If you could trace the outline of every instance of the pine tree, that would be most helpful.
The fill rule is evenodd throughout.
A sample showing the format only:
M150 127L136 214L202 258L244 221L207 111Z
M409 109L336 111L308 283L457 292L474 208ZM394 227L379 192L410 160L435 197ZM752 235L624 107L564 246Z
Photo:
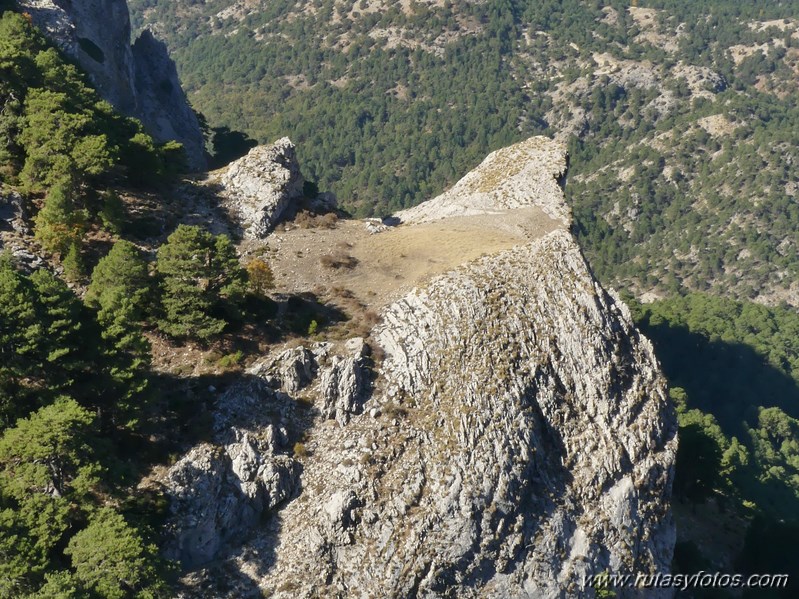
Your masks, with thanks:
M70 243L62 262L64 277L68 282L79 282L83 277L85 268L81 251L81 243L74 241Z
M44 573L51 568L55 549L80 517L80 510L86 506L92 493L98 488L100 469L93 448L94 416L71 399L63 398L27 417L18 420L15 427L7 430L0 439L0 593L4 596L21 596L20 590L36 585Z
M30 191L45 190L66 177L78 184L85 181L87 177L98 175L108 170L115 162L115 148L110 147L106 134L96 132L97 124L89 110L76 110L75 102L89 98L73 98L70 94L49 89L30 89L25 100L25 120L19 139L26 152L25 164L19 176ZM58 67L42 60L43 55L55 61L60 60L53 49L37 54L36 61L46 76L48 67L58 71ZM83 93L89 94L85 87L80 86Z
M37 313L35 292L29 280L16 270L7 254L1 254L0 259L0 429L12 423L17 417L27 412L27 396L23 392L23 380L37 372L39 350L44 334L44 329Z
M69 178L62 178L55 182L46 197L44 205L36 217L35 236L45 251L66 256L70 249L79 245L85 231L87 216L84 210L79 209L74 200L74 190L73 185Z
M43 340L39 349L46 373L48 387L52 390L64 390L71 386L78 380L92 374L89 372L92 359L83 326L84 315L81 303L72 291L59 279L46 269L40 269L33 273L30 278L37 296L38 315L43 327Z
M131 527L122 516L108 508L99 510L88 526L76 534L70 541L65 553L70 556L75 573L75 577L99 596L109 599L122 599L130 597L151 598L169 596L161 572L163 568L155 546L145 542L135 528Z
M166 243L159 248L156 269L162 280L162 299L163 317L159 323L160 328L168 334L177 337L193 337L206 340L222 332L227 324L225 317L235 316L235 310L243 297L246 286L246 276L239 264L235 249L229 239L225 235L215 236L195 226L180 225L169 237Z
M151 346L135 319L139 309L131 298L118 287L103 294L104 301L108 303L108 308L102 309L98 312L98 323L100 327L102 372L105 376L107 383L102 392L103 397L112 397L114 403L101 412L105 423L132 428L138 424L140 415L148 398L147 391L149 383L148 375L151 362Z
M122 310L118 299L126 298L126 316L132 322L140 322L144 317L145 309L151 295L150 282L147 265L141 253L135 245L125 240L117 241L107 255L99 261L92 273L91 280L85 299L87 305L98 309L106 318L114 321L116 313Z
M150 364L150 345L140 327L151 296L150 281L147 264L136 246L129 242L120 239L112 248L108 255L101 259L92 274L92 278L85 299L87 305L98 310L97 320L101 330L103 363L116 400L111 414L114 420L127 426L135 424L135 416L141 409L142 394L147 386L147 374Z
M25 599L82 599L88 595L87 590L81 586L73 574L67 571L57 571L45 574L45 584L35 592L25 597Z

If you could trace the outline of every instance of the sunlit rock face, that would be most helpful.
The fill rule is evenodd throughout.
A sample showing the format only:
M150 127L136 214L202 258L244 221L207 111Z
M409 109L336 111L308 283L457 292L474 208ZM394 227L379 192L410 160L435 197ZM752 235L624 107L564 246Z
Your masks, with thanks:
M220 182L222 189L223 204L240 227L245 237L259 239L266 237L281 218L291 208L293 203L302 197L304 181L296 155L296 148L289 138L285 137L269 145L264 145L253 148L243 157L229 164L221 175Z
M185 575L186 597L214 596L335 597L591 597L595 591L582 585L589 574L668 572L676 536L669 508L676 447L676 421L651 344L636 330L625 305L596 281L569 231L571 217L558 183L566 168L565 149L548 139L534 138L495 153L441 197L395 216L393 231L405 227L455 236L460 232L479 243L476 226L505 231L512 241L468 260L386 300L380 320L368 337L279 348L252 367L238 390L229 391L218 403L217 414L237 413L237 420L217 432L242 444L242 430L268 448L281 421L302 440L302 451L281 450L299 471L291 496L266 511L262 524L249 526L246 534L220 545L213 560ZM231 471L241 449L220 436L216 443ZM638 596L632 589L617 589L619 598ZM240 480L245 490L255 466ZM198 482L207 478L198 460Z

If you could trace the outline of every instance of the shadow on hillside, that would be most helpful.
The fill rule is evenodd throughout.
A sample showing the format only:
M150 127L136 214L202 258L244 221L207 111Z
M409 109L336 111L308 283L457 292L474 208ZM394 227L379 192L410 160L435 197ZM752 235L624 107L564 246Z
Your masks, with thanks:
M243 232L236 220L224 207L221 185L204 180L201 176L185 178L158 192L128 191L125 198L126 217L122 232L123 235L141 243L155 247L163 243L169 235L181 224L196 225L215 234L226 234L234 239L241 239Z
M308 292L295 294L281 295L276 298L277 306L275 321L283 338L291 334L302 335L312 334L311 329L318 330L348 320L347 315L332 303L322 303L315 294Z
M165 373L153 373L150 377L150 401L146 407L139 433L128 437L118 437L117 441L125 453L134 456L143 473L155 465L172 463L175 458L197 444L213 440L212 414L214 403L225 391L245 376L242 372L227 372L220 374L193 376L183 376Z
M686 328L661 324L652 326L645 322L638 325L653 343L664 372L672 386L685 388L689 407L714 416L727 437L735 436L751 450L748 428L758 427L758 407L777 407L793 418L799 417L799 384L788 375L768 363L766 359L747 345L711 340ZM743 547L733 548L728 558L734 559L736 571L741 573L790 572L793 579L796 575L797 553L792 537L798 528L795 519L799 509L799 502L793 489L779 477L769 475L764 479L759 465L750 453L749 463L734 473L731 482L735 488L731 497L717 491L727 483L721 472L722 455L718 445L701 424L695 423L681 427L673 496L685 505L716 504L722 513L737 514L745 521L752 517L752 510L738 510L740 499L753 501L758 515L747 525L740 523ZM719 557L680 533L682 522L678 521L678 542L675 552L674 571L689 574L705 569L716 568ZM789 588L774 590L772 595L744 593L743 597L795 597L796 591L793 581ZM696 597L718 597L722 595L702 591L696 593Z
M799 418L799 386L791 377L768 363L765 358L746 345L709 340L705 336L690 332L687 328L641 323L641 330L653 343L664 372L673 386L684 388L690 400L690 406L714 415L726 436L735 436L742 440L746 438L748 427L756 427L758 420L757 407L777 407L793 418Z
M225 166L231 162L246 155L250 150L258 145L257 141L251 138L245 133L236 131L224 126L213 128L212 146L213 144L213 153L209 160L209 169L214 170Z
M692 333L685 328L665 325L647 326L643 323L642 330L653 342L664 372L673 387L681 387L687 392L688 406L714 416L726 438L736 437L750 452L749 463L735 473L732 483L745 498L754 501L761 510L775 517L794 518L799 502L785 475L764 477L760 469L769 467L755 460L749 430L760 428L758 409L776 407L792 418L799 418L799 384L788 375L768 363L765 358L744 344L710 340L702 335ZM677 456L677 475L675 481L675 496L695 502L717 495L716 490L727 483L721 472L722 456L718 445L701 424L696 423L680 428L681 441Z

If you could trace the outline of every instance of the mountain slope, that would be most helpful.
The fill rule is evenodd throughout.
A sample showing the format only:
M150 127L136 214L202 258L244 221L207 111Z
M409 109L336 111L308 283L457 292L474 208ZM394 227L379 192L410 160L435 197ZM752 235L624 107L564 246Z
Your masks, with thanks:
M188 596L200 596L211 585L215 594L232 597L263 593L278 597L349 596L558 597L564 592L583 595L584 576L603 572L668 572L675 535L668 506L676 448L676 423L650 343L635 331L626 307L596 283L568 230L569 215L556 181L566 168L563 147L545 138L534 138L493 154L445 195L397 216L403 223L369 236L349 235L355 254L361 244L405 233L406 244L396 247L413 271L413 260L436 260L435 252L415 257L413 229L427 230L431 218L442 231L469 237L468 220L515 234L515 243L480 257L463 258L420 280L397 286L372 307L383 317L364 346L363 338L274 350L216 402L213 442L198 445L173 467L163 481L176 501L177 555L195 568L211 557L221 558L185 578ZM272 512L284 503L260 530L230 514ZM376 252L365 254L355 269L380 268ZM370 352L384 354L375 378L368 370ZM302 431L302 444L293 448L281 431ZM297 229L279 233L283 245L304 232ZM192 552L198 538L210 552L199 557ZM551 221L550 228L532 227L534 221ZM202 522L189 515L203 512Z
M206 167L203 136L197 118L189 106L172 62L164 46L148 32L142 33L131 46L131 30L127 2L123 0L104 0L97 2L60 3L49 0L19 0L16 4L47 37L51 43L80 65L88 75L98 93L121 113L139 119L150 134L159 142L176 141L183 145L187 161L192 169L201 170Z
M295 141L308 178L337 193L342 205L359 213L383 215L435 195L471 169L487 152L544 131L569 142L571 161L568 201L574 208L580 241L600 276L635 293L709 290L772 304L799 304L795 232L798 227L795 140L799 119L794 100L799 66L797 2L770 3L758 8L725 0L700 4L672 1L602 6L577 0L480 2L289 1L181 3L137 0L131 3L136 26L153 26L169 43L192 101L214 125L242 129L263 143L287 134Z

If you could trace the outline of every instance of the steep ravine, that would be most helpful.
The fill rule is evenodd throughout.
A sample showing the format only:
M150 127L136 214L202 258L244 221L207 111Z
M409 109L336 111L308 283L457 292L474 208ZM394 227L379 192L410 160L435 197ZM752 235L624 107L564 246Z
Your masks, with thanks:
M463 220L508 233L508 244L481 257L425 274L410 290L401 285L384 292L380 324L364 339L279 349L258 363L218 400L213 441L196 447L179 461L163 480L173 499L175 541L168 550L186 566L184 597L571 597L594 596L593 589L582 589L583 575L604 572L668 572L676 535L669 508L678 429L650 343L635 330L626 306L597 284L569 231L570 215L557 182L565 168L564 148L545 138L535 138L493 154L445 195L397 216L402 224L369 237L377 240L436 221L438 229L479 238ZM618 597L638 596L635 591L618 589Z

